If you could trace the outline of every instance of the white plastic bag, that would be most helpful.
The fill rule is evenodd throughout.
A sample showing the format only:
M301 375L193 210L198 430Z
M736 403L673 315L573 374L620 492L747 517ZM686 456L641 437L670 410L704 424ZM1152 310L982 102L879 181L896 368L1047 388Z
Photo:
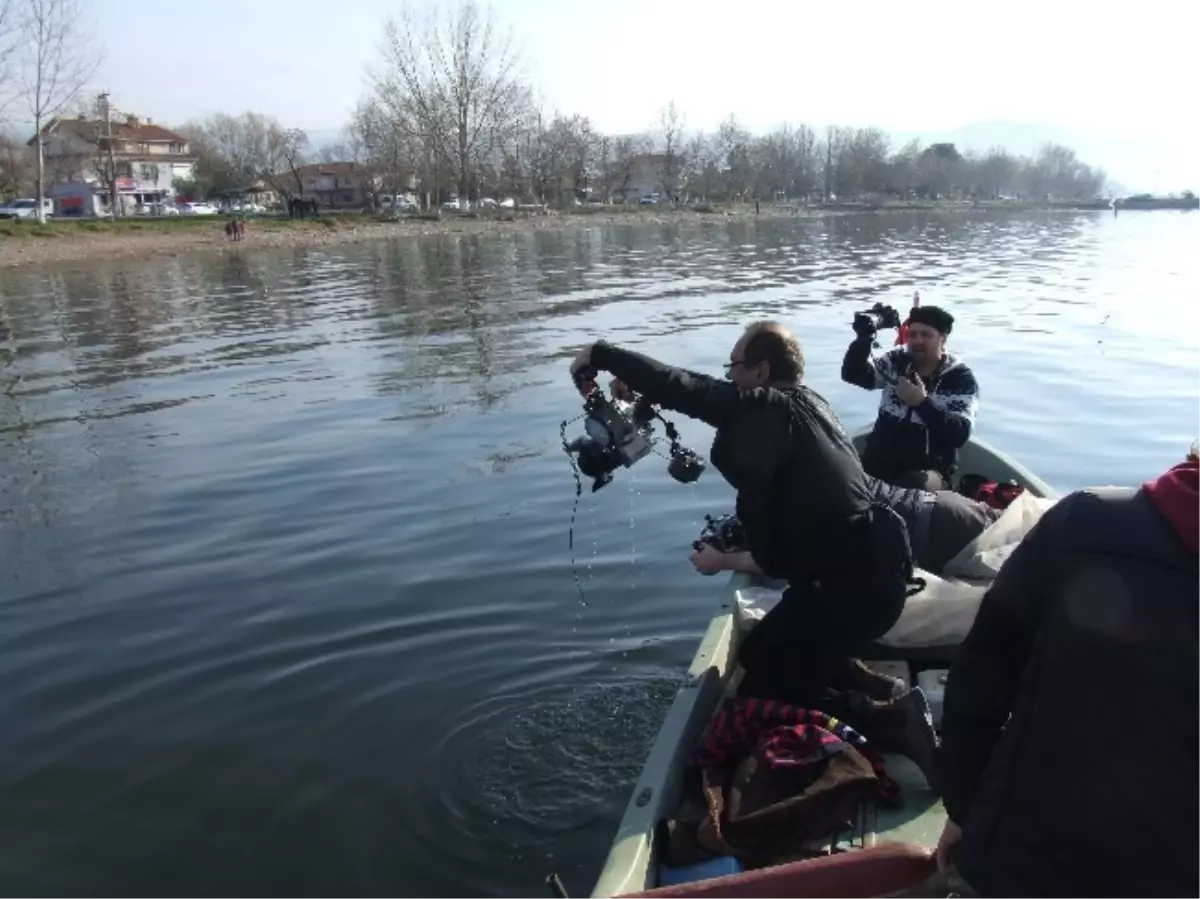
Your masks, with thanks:
M1041 516L1056 500L1038 498L1026 492L1016 498L998 519L948 563L942 577L918 569L915 574L926 582L924 589L908 599L899 620L878 642L898 648L929 648L959 645L968 633L977 614L982 597L1004 563ZM740 632L747 633L780 599L783 585L742 588L736 591L735 623Z

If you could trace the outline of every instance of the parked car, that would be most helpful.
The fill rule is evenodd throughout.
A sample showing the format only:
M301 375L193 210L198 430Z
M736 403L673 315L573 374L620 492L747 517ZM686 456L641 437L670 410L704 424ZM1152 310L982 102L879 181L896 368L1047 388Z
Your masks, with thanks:
M169 203L161 202L153 202L146 204L140 204L136 211L138 215L159 216L179 216L179 208Z
M200 215L214 215L218 214L217 208L206 202L189 202L187 203L179 204L179 214L187 216Z
M31 220L37 218L37 200L32 198L17 198L6 203L0 204L0 219L10 219L14 221ZM43 201L44 214L46 218L52 217L54 213L53 200L48 198Z
M392 211L398 214L413 213L419 212L419 208L417 204L410 196L404 195L398 195L394 197L390 195L380 197L379 202L380 209L386 211Z

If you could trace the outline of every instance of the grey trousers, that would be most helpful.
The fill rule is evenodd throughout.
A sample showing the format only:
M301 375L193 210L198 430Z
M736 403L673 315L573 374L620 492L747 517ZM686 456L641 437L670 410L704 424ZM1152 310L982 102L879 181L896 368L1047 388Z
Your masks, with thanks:
M1001 515L1001 511L953 492L939 491L929 512L928 532L922 546L915 547L919 567L936 574L969 543L976 538Z

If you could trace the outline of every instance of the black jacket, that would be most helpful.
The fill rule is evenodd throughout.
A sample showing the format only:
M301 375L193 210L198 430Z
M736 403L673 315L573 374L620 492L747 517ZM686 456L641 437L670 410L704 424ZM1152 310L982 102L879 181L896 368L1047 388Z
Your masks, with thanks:
M592 365L611 373L653 403L703 421L717 429L711 452L711 462L737 491L737 509L754 559L767 575L795 583L819 579L822 571L836 571L854 565L862 548L856 529L871 505L872 492L852 442L825 401L805 386L786 391L768 387L744 392L730 382L667 366L646 356L600 342L592 348Z
M893 386L897 378L907 373L912 363L911 354L904 348L895 348L871 361L872 338L857 338L848 348L843 360L842 377L845 382L870 390L883 390L878 416L863 453L864 469L872 475L888 482L907 472L921 470L938 471L948 478L958 467L958 450L968 441L978 407L979 391L974 374L962 361L949 353L926 384L928 396L920 406L911 408L898 398Z
M1197 556L1142 491L1076 492L1050 508L1010 558L987 593L949 677L943 706L943 801L951 819L964 828L955 863L966 880L984 896L1145 896L1198 894L1198 703ZM1195 536L1196 496L1190 498L1191 534Z

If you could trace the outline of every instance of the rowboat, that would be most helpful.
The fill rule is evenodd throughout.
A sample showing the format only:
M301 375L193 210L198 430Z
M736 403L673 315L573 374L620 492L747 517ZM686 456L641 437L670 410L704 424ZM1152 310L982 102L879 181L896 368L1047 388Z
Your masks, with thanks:
M640 893L659 888L659 822L671 816L681 801L683 776L689 754L729 690L736 671L737 616L742 593L759 585L750 575L735 573L730 579L680 687L668 711L635 786L591 896L612 897ZM887 755L888 773L900 784L905 800L902 809L877 809L863 843L863 847L899 843L932 851L946 819L940 799L931 791L914 764L899 756ZM1058 495L1049 485L1006 454L974 438L960 452L960 471L1000 482L1014 481L1034 497L1052 500ZM799 892L769 892L766 884L760 883L748 895L803 895ZM866 438L866 430L853 438L861 453ZM818 894L834 895L826 881ZM873 656L867 663L880 668ZM689 895L699 895L696 883Z

